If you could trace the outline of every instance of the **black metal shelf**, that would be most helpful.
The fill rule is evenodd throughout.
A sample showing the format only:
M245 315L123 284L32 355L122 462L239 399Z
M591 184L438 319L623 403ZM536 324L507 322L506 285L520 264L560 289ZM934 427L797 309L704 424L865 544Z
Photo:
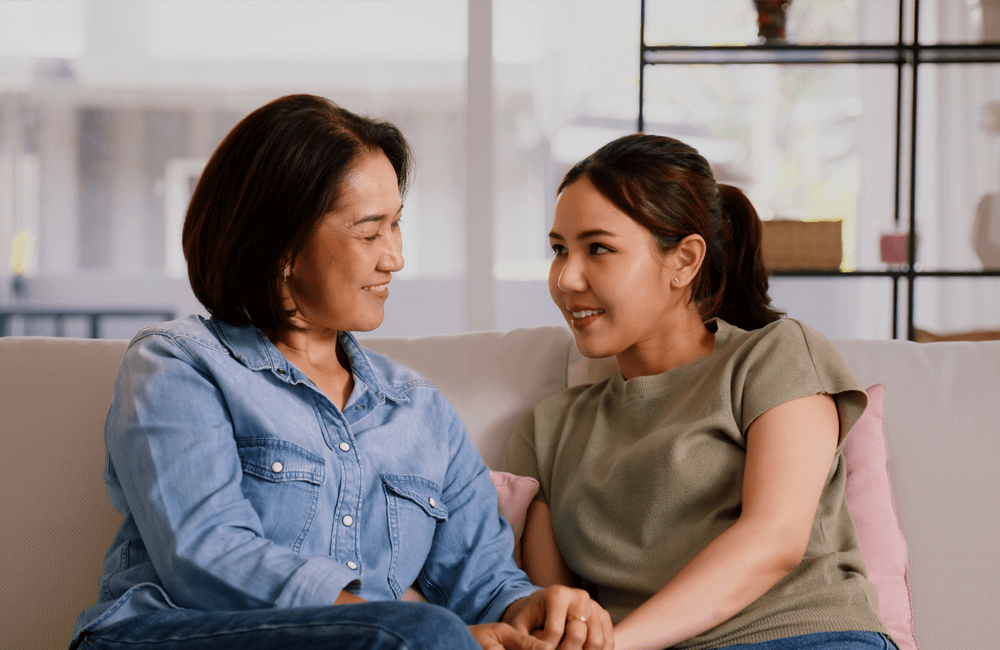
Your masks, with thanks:
M643 65L730 65L787 64L810 65L824 64L837 65L853 64L910 65L916 63L941 64L1000 63L1000 43L994 44L936 44L932 45L910 44L820 44L815 45L775 44L736 46L695 46L645 45L641 47Z
M641 0L639 64L639 104L637 131L644 131L645 67L652 65L757 65L761 64L800 65L836 65L853 64L896 65L896 103L895 200L893 217L896 224L906 223L906 233L916 231L916 195L917 123L919 65L924 64L981 64L1000 63L1000 43L969 44L961 43L921 44L919 38L920 0L911 0L913 9L912 37L906 40L904 14L906 0L898 0L897 42L888 44L803 44L785 43L737 46L647 45L645 41L646 1ZM907 279L906 330L908 340L914 340L914 286L917 279L928 277L953 278L1000 277L1000 270L923 270L915 267L916 237L908 237L907 263L898 269L849 271L808 269L796 270L775 270L770 274L775 277L806 277L821 278L882 277L891 279L893 286L891 336L898 339L900 279ZM904 70L911 73L909 98L908 213L903 219L901 207L903 144L902 120L904 108Z
M1000 270L911 270L903 268L896 270L859 270L845 271L830 269L777 269L769 270L769 275L776 277L828 277L832 278L853 277L917 278L922 277L963 278L986 277L1000 277Z

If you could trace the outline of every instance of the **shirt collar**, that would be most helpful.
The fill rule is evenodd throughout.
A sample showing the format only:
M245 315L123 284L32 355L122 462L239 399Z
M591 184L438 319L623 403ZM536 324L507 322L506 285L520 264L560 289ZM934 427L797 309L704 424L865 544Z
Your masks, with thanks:
M293 366L280 352L258 327L251 325L235 326L214 318L207 322L212 325L218 334L218 338L234 358L250 369L255 371L268 370L286 378L290 376ZM408 402L409 399L397 391L386 379L371 362L367 352L350 332L338 332L338 339L349 361L353 374L362 381L377 395L382 395L396 402Z

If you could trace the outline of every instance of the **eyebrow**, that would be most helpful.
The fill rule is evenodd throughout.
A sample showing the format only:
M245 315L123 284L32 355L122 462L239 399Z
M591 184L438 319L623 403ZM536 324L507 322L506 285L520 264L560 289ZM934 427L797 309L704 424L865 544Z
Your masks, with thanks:
M386 219L387 215L381 214L374 214L363 217L355 222L354 222L353 226L359 226L363 224L374 222L381 222ZM400 214L403 208L403 204L401 204L399 208L393 216Z
M618 237L615 233L599 229L592 229L580 233L577 237L578 240L583 240L601 236L610 237ZM553 231L547 236L551 239L564 240L563 236Z

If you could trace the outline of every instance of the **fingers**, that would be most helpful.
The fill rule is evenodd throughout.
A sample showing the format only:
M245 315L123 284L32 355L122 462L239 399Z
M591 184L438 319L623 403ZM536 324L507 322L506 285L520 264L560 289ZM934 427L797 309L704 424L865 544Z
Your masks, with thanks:
M509 623L519 632L532 635L549 643L560 650L613 650L614 640L611 619L607 612L583 590L562 586L554 586L530 595L524 604Z
M557 650L582 650L590 647L587 642L590 637L589 630L589 620L585 617L576 617L566 621L564 634ZM598 644L597 648L601 648Z
M554 645L517 630L507 624L501 623L470 626L470 631L483 650L553 650Z
M610 615L596 602L590 601L590 612L587 616L588 635L584 650L614 650L614 638L613 627Z
M570 603L567 614L564 633L559 646L559 650L614 650L614 638L612 622L609 614L597 603L584 594L584 598L576 598Z

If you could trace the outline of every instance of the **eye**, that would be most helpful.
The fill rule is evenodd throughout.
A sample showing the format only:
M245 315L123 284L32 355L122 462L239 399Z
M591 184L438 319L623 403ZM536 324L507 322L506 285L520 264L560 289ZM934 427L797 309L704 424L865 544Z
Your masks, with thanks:
M590 253L594 255L599 255L615 251L601 244L597 243L591 243L589 247Z
M403 219L399 219L391 223L391 227L398 230Z
M380 233L377 233L373 235L368 237L364 237L365 241L367 241L371 242L375 241L380 237Z
M566 253L566 250L564 246L560 244L551 244L551 248L555 255L562 255Z

